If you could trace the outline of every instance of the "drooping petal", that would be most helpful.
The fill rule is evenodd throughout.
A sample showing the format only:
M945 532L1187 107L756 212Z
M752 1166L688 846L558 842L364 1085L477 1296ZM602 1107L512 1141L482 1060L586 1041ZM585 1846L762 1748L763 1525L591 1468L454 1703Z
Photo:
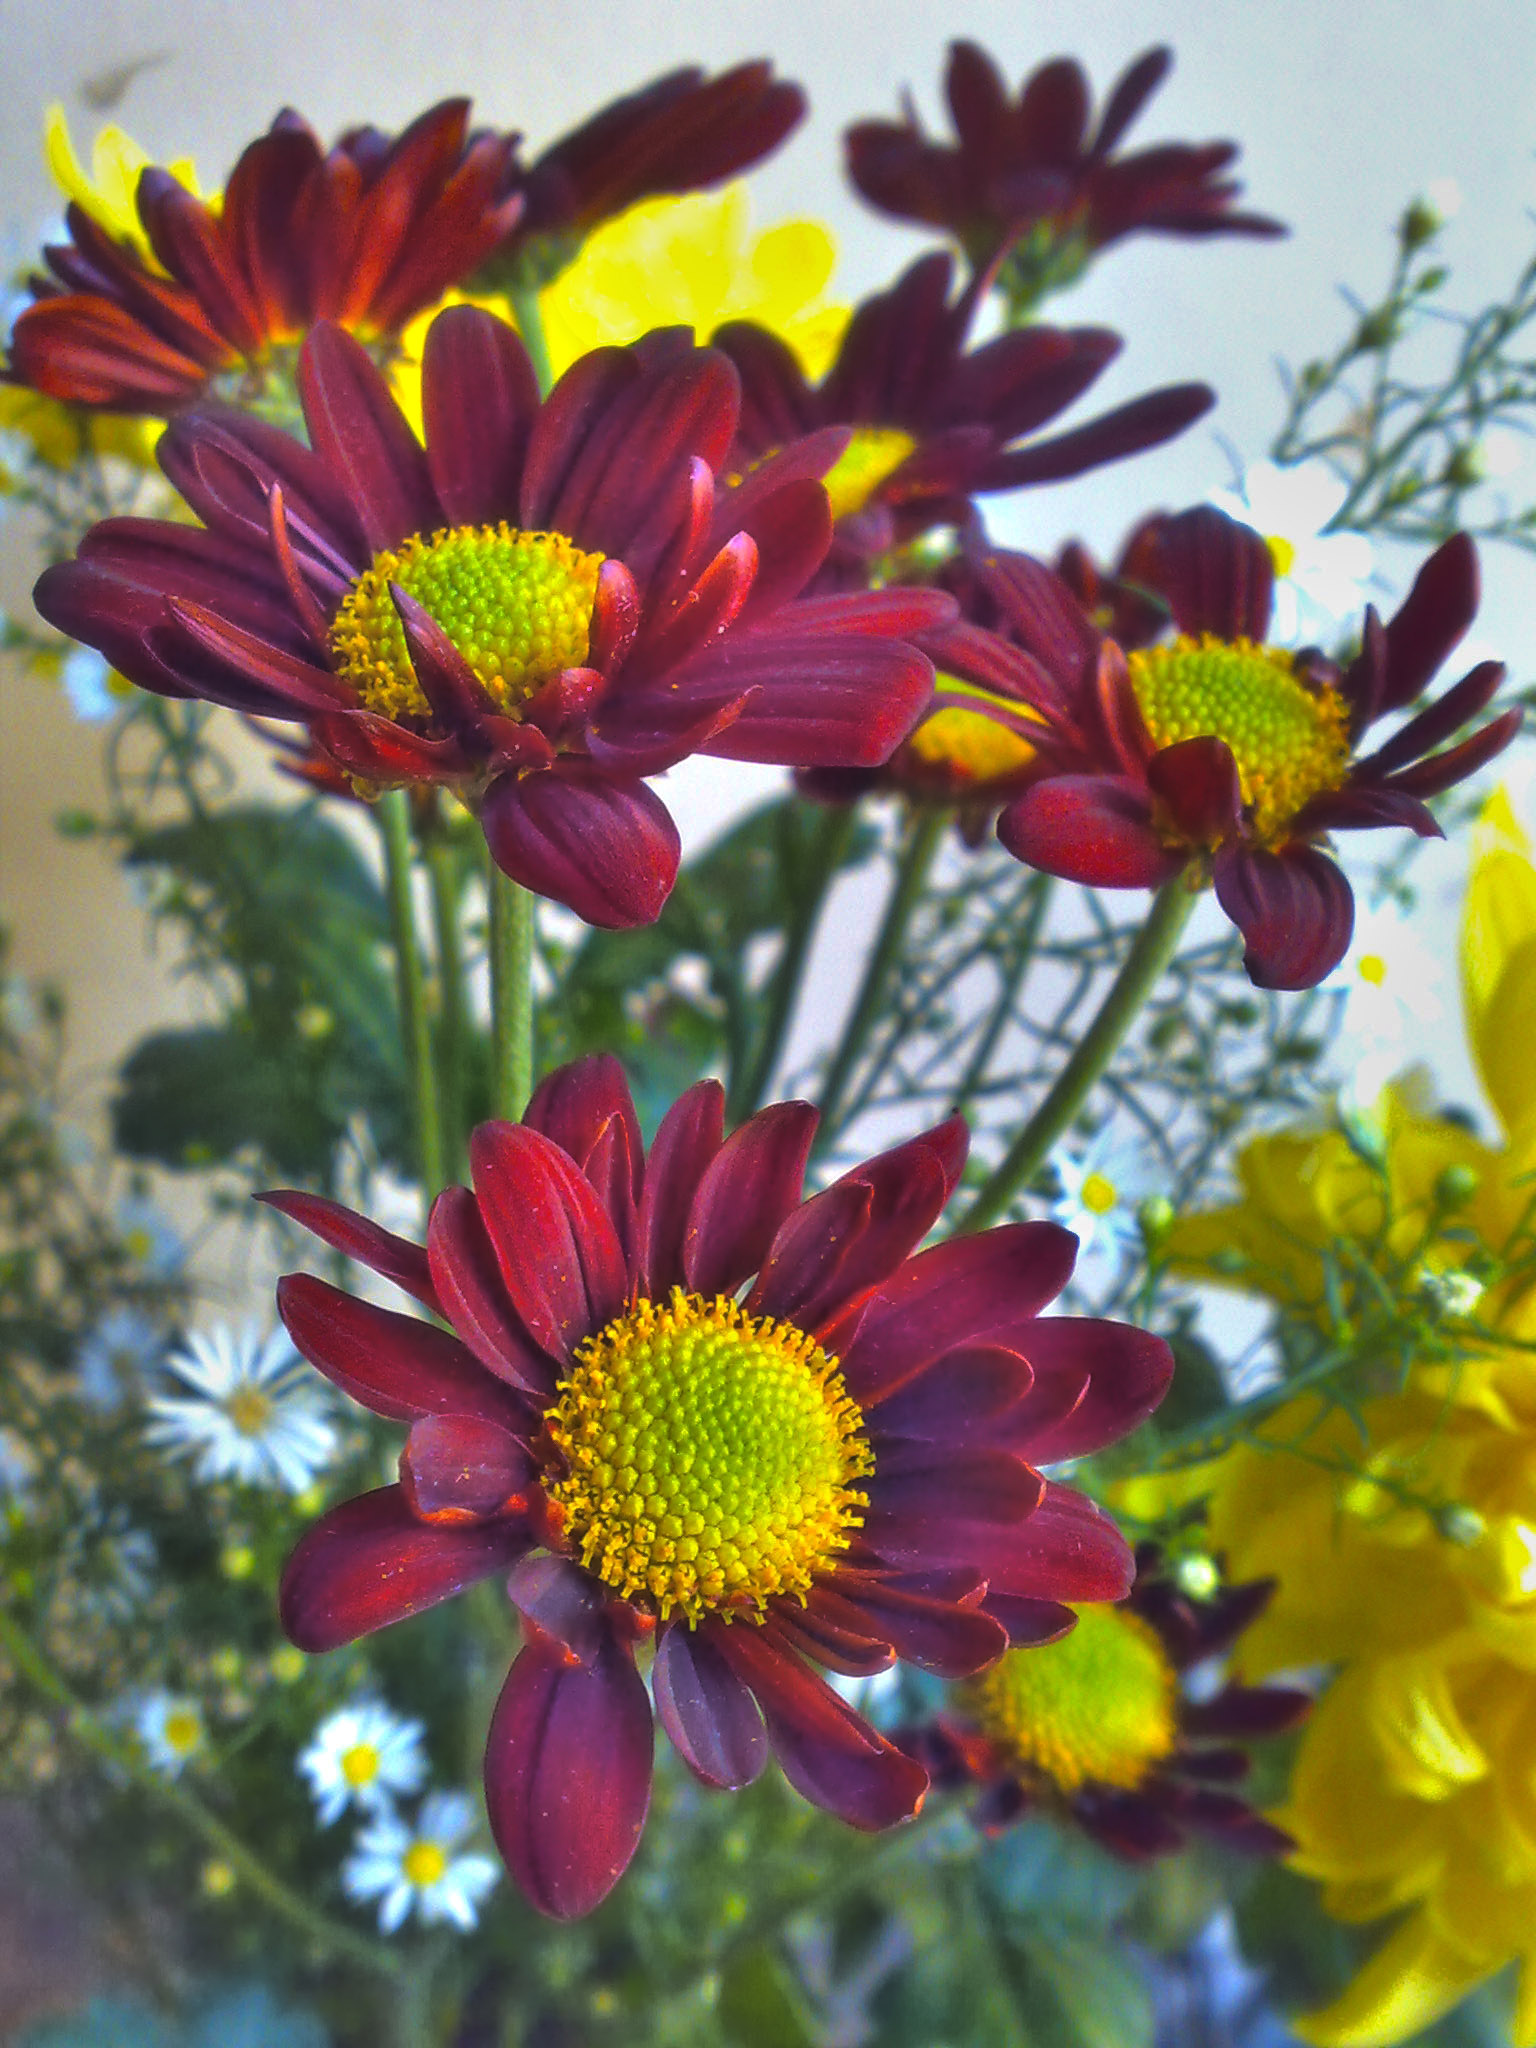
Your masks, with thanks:
M590 924L612 930L654 923L675 882L682 847L676 827L663 801L642 781L613 779L564 761L550 773L498 778L486 794L480 818L492 856L504 872L534 891L566 906Z
M761 1630L737 1626L720 1630L717 1641L728 1662L753 1691L763 1711L772 1748L787 1778L806 1799L861 1829L876 1832L918 1812L929 1785L928 1772L880 1736L802 1663L761 1640Z
M1051 776L1026 790L1003 810L998 823L998 838L1011 854L1033 868L1093 887L1159 887L1188 864L1188 850L1166 847L1153 826L1151 797L1145 786L1129 777L1084 775Z
M574 1920L595 1908L624 1873L638 1845L649 1803L653 1749L652 1719L646 1692L629 1651L608 1638L591 1664L569 1664L539 1645L524 1647L513 1665L492 1719L484 1767L488 1815L496 1844L518 1884L535 1908L553 1919Z
M657 1711L667 1735L691 1770L707 1785L736 1790L755 1781L766 1764L768 1745L762 1718L752 1694L716 1644L716 1630L695 1630L677 1625L665 1631L657 1647L652 1679Z
M1216 857L1213 873L1218 901L1246 940L1245 967L1256 986L1277 989L1301 989L1314 986L1336 967L1348 949L1354 922L1353 896L1347 879L1328 857L1312 847L1291 847L1281 855L1236 844L1225 848Z
M313 1654L338 1647L431 1607L517 1560L530 1546L530 1534L520 1517L462 1526L426 1526L413 1517L401 1486L392 1486L350 1500L331 1510L308 1530L288 1561L279 1590L279 1612L285 1632L298 1647Z

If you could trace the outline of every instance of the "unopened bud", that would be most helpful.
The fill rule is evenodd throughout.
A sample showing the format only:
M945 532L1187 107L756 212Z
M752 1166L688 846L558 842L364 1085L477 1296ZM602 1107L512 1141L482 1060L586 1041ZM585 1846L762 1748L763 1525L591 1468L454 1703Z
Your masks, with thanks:
M1443 1209L1455 1209L1463 1207L1475 1197L1481 1187L1481 1176L1475 1169L1464 1164L1454 1164L1444 1169L1437 1178L1434 1189L1436 1201Z
M1481 1540L1486 1530L1485 1520L1477 1510L1464 1503L1450 1503L1437 1510L1434 1518L1437 1531L1445 1540L1460 1547L1471 1547Z
M226 1578L238 1582L250 1578L255 1570L256 1562L255 1552L249 1545L236 1543L225 1546L220 1557L220 1570Z
M1443 223L1439 210L1426 198L1420 197L1412 201L1405 210L1399 222L1399 236L1404 246L1409 249L1421 247L1436 235Z
M1190 1598L1199 1601L1208 1600L1214 1595L1220 1585L1220 1572L1214 1560L1204 1553L1189 1553L1178 1560L1174 1567L1173 1576L1180 1591Z
M1160 1195L1147 1198L1139 1206L1137 1216L1144 1243L1149 1251L1156 1251L1166 1241L1176 1221L1176 1212L1171 1201Z
M230 1864L222 1859L212 1859L204 1864L200 1873L200 1887L205 1896L211 1899L221 1899L229 1895L235 1887L237 1880L236 1872Z

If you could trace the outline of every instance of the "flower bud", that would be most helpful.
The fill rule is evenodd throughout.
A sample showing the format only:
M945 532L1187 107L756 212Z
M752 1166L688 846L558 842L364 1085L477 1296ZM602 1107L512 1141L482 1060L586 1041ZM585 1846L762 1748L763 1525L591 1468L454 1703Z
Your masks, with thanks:
M1173 1567L1173 1576L1180 1591L1190 1598L1199 1601L1209 1600L1220 1586L1220 1571L1214 1560L1206 1553L1192 1552L1179 1558Z
M1486 1531L1486 1522L1477 1510L1464 1503L1449 1503L1437 1510L1434 1519L1437 1532L1447 1541L1460 1547L1471 1547L1481 1540Z
M1475 1169L1464 1164L1454 1164L1444 1169L1437 1178L1434 1188L1436 1202L1444 1209L1457 1209L1463 1207L1475 1197L1481 1187L1481 1176Z
M1155 1252L1165 1243L1176 1221L1176 1213L1172 1203L1165 1196L1157 1195L1148 1198L1141 1203L1137 1212L1137 1219L1145 1245L1149 1253Z

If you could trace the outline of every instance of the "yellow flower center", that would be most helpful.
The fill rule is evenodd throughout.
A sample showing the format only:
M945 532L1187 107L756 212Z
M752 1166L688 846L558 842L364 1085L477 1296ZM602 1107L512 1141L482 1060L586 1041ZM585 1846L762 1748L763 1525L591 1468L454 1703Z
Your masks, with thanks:
M224 1412L236 1430L246 1437L257 1437L266 1429L273 1412L273 1402L268 1394L256 1386L247 1385L234 1390L223 1402Z
M415 673L388 585L396 583L422 606L444 632L501 709L511 713L561 670L585 664L601 554L582 552L561 534L516 531L504 522L496 527L462 527L409 537L399 549L382 552L352 586L331 625L331 651L336 671L354 685L365 708L392 718L427 718L430 708Z
M174 1709L165 1716L162 1733L166 1746L176 1754L184 1756L192 1754L201 1744L203 1732L200 1716L193 1709Z
M1289 653L1243 639L1226 643L1208 635L1133 652L1129 657L1130 678L1153 743L1158 749L1208 734L1222 738L1233 752L1242 793L1260 840L1282 842L1290 822L1312 796L1341 786L1349 763L1348 710L1340 694L1330 686L1314 687L1299 676Z
M985 1735L1026 1778L1045 1779L1067 1795L1090 1783L1131 1790L1143 1782L1153 1766L1172 1752L1177 1736L1176 1678L1157 1634L1143 1619L1116 1606L1079 1607L1076 1627L1065 1638L1039 1648L1012 1651L964 1689L962 1697Z
M1357 970L1362 980L1375 987L1384 985L1387 975L1387 964L1382 956L1374 954L1361 955L1357 962Z
M448 1868L448 1858L443 1848L433 1841L419 1840L412 1843L402 1858L402 1872L410 1884L419 1889L426 1889L441 1880Z
M342 1755L340 1761L341 1773L347 1784L355 1789L371 1783L378 1774L380 1759L377 1747L365 1742L359 1742L348 1748Z
M1282 578L1288 576L1296 560L1297 552L1295 544L1282 535L1272 534L1265 537L1265 544L1270 556L1276 576Z
M621 1596L664 1617L679 1609L691 1626L710 1612L761 1619L762 1606L774 1594L803 1599L817 1573L847 1546L869 1503L854 1483L874 1468L860 1409L847 1392L836 1361L794 1326L748 1315L728 1297L705 1298L675 1290L665 1305L644 1301L580 1345L547 1419L549 1434L565 1455L567 1473L546 1488L565 1513L567 1538L588 1568Z
M1095 1216L1103 1216L1111 1212L1117 1204L1119 1197L1116 1185L1105 1176L1097 1172L1090 1172L1081 1183L1080 1196L1082 1206Z
M997 705L1000 710L1018 714L1020 706L941 671L935 677L938 708L912 735L907 746L917 760L967 782L985 784L1013 775L1033 757L1034 749L1015 730L977 709L944 704L945 696L956 692Z
M846 449L822 480L829 496L834 521L863 510L871 497L918 448L917 439L903 429L880 426L856 426Z

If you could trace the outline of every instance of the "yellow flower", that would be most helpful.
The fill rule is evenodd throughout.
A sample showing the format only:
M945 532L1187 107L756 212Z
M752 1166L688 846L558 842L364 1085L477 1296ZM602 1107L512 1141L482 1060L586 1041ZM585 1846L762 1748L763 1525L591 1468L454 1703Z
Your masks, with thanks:
M154 469L154 451L166 424L162 420L94 413L44 396L23 386L0 383L0 433L11 433L26 441L37 460L53 470L67 471L90 452L102 458L115 457L142 469ZM7 474L0 470L0 496L14 488Z
M45 157L50 174L65 198L79 205L102 229L119 241L130 243L155 269L159 268L136 210L137 187L141 173L152 161L147 152L121 129L112 124L99 131L93 144L91 169L88 174L74 152L63 107L55 102L45 116ZM179 159L163 167L195 196L203 197L192 160Z
M792 347L809 377L820 377L831 364L848 317L847 308L824 301L835 263L835 246L828 231L815 221L785 221L754 236L746 187L739 181L723 191L643 202L593 232L574 261L540 295L540 309L555 375L595 346L630 343L657 326L690 325L701 343L727 320L752 320L778 334Z
M1468 1034L1507 1141L1497 1148L1422 1110L1405 1087L1389 1091L1381 1109L1379 1166L1337 1132L1283 1133L1247 1147L1240 1163L1244 1200L1178 1226L1168 1243L1186 1270L1264 1295L1302 1323L1338 1320L1325 1280L1330 1247L1338 1270L1355 1258L1392 1295L1425 1288L1431 1318L1475 1308L1478 1334L1426 1351L1394 1386L1397 1366L1348 1408L1313 1392L1290 1400L1247 1441L1201 1468L1136 1483L1133 1510L1147 1514L1206 1495L1209 1542L1234 1580L1274 1577L1277 1594L1240 1646L1244 1676L1329 1664L1336 1673L1302 1740L1288 1807L1275 1817L1297 1840L1296 1867L1322 1883L1326 1908L1348 1922L1401 1916L1388 1937L1334 2004L1298 2023L1301 2036L1326 2048L1385 2048L1428 2025L1510 1961L1520 1964L1516 2048L1536 2048L1536 1382L1536 1290L1530 1284L1536 1133L1536 868L1527 842L1501 794L1489 804L1475 838L1461 944ZM1481 1294L1462 1268L1477 1244L1513 1269Z

